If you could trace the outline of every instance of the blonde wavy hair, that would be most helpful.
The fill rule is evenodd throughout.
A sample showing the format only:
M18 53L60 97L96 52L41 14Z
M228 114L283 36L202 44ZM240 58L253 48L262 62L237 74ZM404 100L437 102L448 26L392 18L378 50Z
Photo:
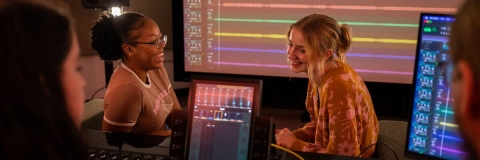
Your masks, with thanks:
M307 73L310 80L312 80L316 76L321 78L324 74L324 68L325 64L332 62L334 58L333 53L331 57L327 57L326 52L330 49L340 60L344 62L346 58L346 53L350 47L352 39L352 31L350 27L346 24L339 25L336 20L328 16L320 14L311 14L301 19L295 23L290 26L287 33L287 39L288 39L293 28L298 29L302 34L305 42L304 47L308 60L309 65Z

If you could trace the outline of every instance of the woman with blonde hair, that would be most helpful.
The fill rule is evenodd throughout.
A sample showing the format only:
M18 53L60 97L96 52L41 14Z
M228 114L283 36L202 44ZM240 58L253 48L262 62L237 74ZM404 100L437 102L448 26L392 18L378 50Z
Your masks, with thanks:
M298 151L354 156L358 156L360 152L372 144L376 143L379 130L378 122L370 95L363 81L357 73L345 61L346 53L350 46L352 41L351 30L348 25L344 24L340 26L337 21L328 16L319 14L311 14L301 19L290 26L287 33L288 45L288 59L291 65L291 70L297 73L303 72L307 73L309 80L306 103L306 108L310 115L311 121L303 127L292 132L287 128L276 131L276 136L277 144ZM370 147L361 157L370 157L374 151L374 147Z

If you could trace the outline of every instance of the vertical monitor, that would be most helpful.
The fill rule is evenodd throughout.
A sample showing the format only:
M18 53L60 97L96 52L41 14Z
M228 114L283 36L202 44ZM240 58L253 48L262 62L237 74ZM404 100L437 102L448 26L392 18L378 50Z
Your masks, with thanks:
M420 17L418 41L416 55L413 83L412 98L411 104L412 104L410 115L406 146L406 155L415 156L419 158L446 159L461 159L465 158L466 154L461 148L463 140L458 132L458 127L454 120L452 91L446 80L444 74L449 68L445 67L450 61L448 53L449 51L448 39L451 23L455 21L455 17L451 15L431 14L422 13Z
M208 159L212 160L239 159L248 159L251 150L252 128L255 116L258 112L260 102L259 95L261 95L261 81L249 82L244 82L220 80L204 80L192 79L189 97L189 117L187 141L187 158L191 160L197 160Z

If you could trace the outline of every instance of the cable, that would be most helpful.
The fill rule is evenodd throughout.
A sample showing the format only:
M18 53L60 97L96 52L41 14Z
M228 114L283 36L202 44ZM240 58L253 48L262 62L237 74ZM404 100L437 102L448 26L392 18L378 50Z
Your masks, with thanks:
M301 157L301 156L294 152L288 149L272 143L271 146L275 147L276 148L280 149L289 153L293 155L299 159L302 160L303 160L305 159Z
M107 87L103 87L99 89L95 92L94 93L91 98L91 100L95 98L93 97L100 91L105 88Z
M389 147L395 156L396 160L399 160L397 155L394 150L391 146L387 144L382 142L377 142L379 143L375 143L368 146L356 157L360 157L366 150L375 145L380 144L387 145L385 146Z
M103 89L106 89L106 87L103 87L99 89L95 92L94 93L91 98L92 99L89 99L85 100L85 104L86 103L94 99L94 97L97 93Z

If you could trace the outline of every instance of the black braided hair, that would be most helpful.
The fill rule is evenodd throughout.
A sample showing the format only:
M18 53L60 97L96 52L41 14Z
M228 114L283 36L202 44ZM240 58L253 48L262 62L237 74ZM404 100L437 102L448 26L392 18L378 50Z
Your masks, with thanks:
M133 35L132 31L138 30L144 26L145 20L147 17L141 14L133 12L125 13L119 16L115 17L111 14L105 11L100 14L99 20L95 21L91 28L91 40L90 44L91 48L97 52L102 60L110 61L114 61L122 58L123 52L122 48L122 44L133 40L139 37L139 35Z

